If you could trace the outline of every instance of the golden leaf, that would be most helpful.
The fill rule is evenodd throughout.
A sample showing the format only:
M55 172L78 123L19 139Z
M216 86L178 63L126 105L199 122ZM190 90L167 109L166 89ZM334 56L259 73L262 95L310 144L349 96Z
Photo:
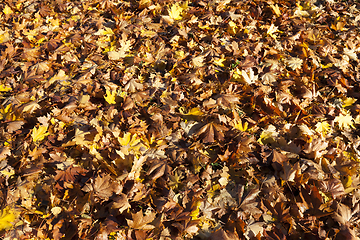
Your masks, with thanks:
M179 3L174 3L176 4L173 4L169 10L169 14L170 18L171 18L175 20L181 20L182 18L182 16L181 15L184 9L181 7Z
M8 206L3 209L2 209L0 217L0 230L3 230L11 228L13 226L12 221L13 223L16 218L16 214L15 211Z
M247 129L248 131L248 122L246 122L243 124L241 120L240 118L240 120L236 121L238 120L235 120L234 127L239 130L245 132Z
M47 131L48 128L49 127L41 125L43 126L39 126L39 128L34 127L31 136L32 134L33 142L35 142L40 141L44 139L48 134L49 136L49 133Z
M13 10L7 5L6 5L3 10L4 14L7 15L13 13Z
M108 102L110 104L116 104L115 98L116 96L116 91L114 91L106 90L106 96L104 96L104 97L107 103Z
M12 90L12 88L10 87L8 87L3 84L1 84L0 87L0 92L7 92Z
M0 43L4 43L10 40L10 36L9 32L0 30Z
M315 131L323 135L323 136L330 132L331 132L331 127L329 123L325 121L321 122L319 122L314 126L316 127Z

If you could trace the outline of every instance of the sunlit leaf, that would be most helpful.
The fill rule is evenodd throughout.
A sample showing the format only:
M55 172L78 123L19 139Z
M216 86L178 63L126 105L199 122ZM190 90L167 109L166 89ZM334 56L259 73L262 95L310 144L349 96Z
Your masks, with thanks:
M345 129L356 128L353 125L353 120L352 116L348 113L343 114L342 112L341 114L334 119L334 121L336 124L337 122L340 129Z
M1 210L0 221L0 230L4 230L9 229L13 227L13 222L14 222L16 218L16 214L15 210L12 209L8 206Z
M325 121L321 122L319 122L314 126L316 127L315 131L323 135L324 137L327 133L331 132L331 127L329 123Z
M49 135L49 132L47 132L48 128L48 126L41 125L41 126L37 127L39 128L34 127L32 131L32 134L31 135L33 139L33 142L37 142L42 140L47 136Z
M104 96L105 99L107 103L112 104L116 104L115 97L116 99L116 91L111 91L107 89L106 90L106 96Z

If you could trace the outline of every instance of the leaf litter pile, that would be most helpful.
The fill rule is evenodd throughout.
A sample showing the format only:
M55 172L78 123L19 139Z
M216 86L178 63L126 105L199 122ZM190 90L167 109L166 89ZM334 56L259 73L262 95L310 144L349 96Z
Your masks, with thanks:
M198 0L190 1L144 0L138 1L94 0L7 0L0 3L0 92L1 96L0 123L1 130L0 163L0 227L2 239L299 239L358 239L360 214L360 179L359 175L360 147L360 73L359 69L360 45L360 4L356 1L282 1Z

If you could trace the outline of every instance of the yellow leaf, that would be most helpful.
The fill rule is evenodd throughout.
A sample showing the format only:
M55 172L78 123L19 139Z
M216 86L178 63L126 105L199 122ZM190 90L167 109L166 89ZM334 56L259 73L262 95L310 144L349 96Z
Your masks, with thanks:
M221 58L221 59L214 60L214 64L220 66L221 67L225 67L224 64L224 62L227 60L225 58Z
M0 87L0 92L7 92L12 90L12 88L10 87L8 87L3 84L1 84Z
M353 105L357 100L358 99L352 98L347 98L343 100L343 104L342 107L345 108Z
M104 96L105 100L110 104L116 104L115 98L116 96L116 91L111 91L110 93L110 90L106 90L106 96Z
M64 81L69 79L69 78L68 74L67 76L64 70L59 70L58 74L54 76L49 80L49 84L51 85L52 84L56 81Z
M98 32L95 33L95 35L110 36L114 35L114 33L111 28L105 27L105 29L99 29Z
M280 17L281 14L278 4L275 5L271 4L270 6L278 18L279 17Z
M10 35L8 31L4 31L0 30L0 43L4 43L10 40Z
M260 138L258 140L259 143L265 145L263 144L270 143L271 143L275 141L274 138L279 134L276 131L276 127L272 125L270 125L265 129L264 129L260 136Z
M201 203L201 201L197 201L192 204L192 208L196 208L189 214L192 218L192 220L196 220L200 218L198 218L200 212L200 208L199 210Z
M198 107L194 107L196 108L192 108L186 115L189 115L200 116L204 114Z
M234 21L229 21L228 25L229 23L229 32L230 30L232 34L236 34L236 29L238 28L236 24L237 23L232 22Z
M13 13L13 10L7 5L6 5L3 10L4 14L7 15Z
M49 136L49 133L47 131L48 128L49 127L41 125L43 126L39 126L39 128L34 127L31 136L32 134L33 142L35 142L40 141L44 139L48 134Z
M16 218L16 212L8 206L3 209L2 208L0 219L0 230L3 230L12 228L13 224L12 223Z
M182 18L182 16L181 15L184 9L181 7L179 3L174 3L176 4L173 4L169 10L169 14L170 18L171 18L175 20L181 20Z
M245 132L248 128L248 122L245 122L243 126L241 119L239 121L235 121L234 127L239 130Z
M15 173L14 169L10 168L12 169L6 168L5 169L0 171L0 173L7 177L9 177L15 174Z
M277 32L281 33L282 32L278 30L278 27L277 27L273 24L272 23L267 32L268 35L272 37L272 38L276 40L277 36L273 34Z
M334 119L334 122L337 122L339 126L340 129L345 129L343 128L349 129L350 127L355 128L353 125L353 119L351 115L347 113L345 115L342 113Z
M316 127L315 131L323 135L324 137L327 133L331 132L331 127L329 123L325 121L321 122L319 122L314 126Z

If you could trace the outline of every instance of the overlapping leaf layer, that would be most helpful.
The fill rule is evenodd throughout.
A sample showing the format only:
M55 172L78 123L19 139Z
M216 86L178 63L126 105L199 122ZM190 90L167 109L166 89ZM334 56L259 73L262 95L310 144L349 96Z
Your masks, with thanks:
M5 0L0 3L0 93L1 98L0 121L0 227L2 239L354 239L359 238L360 196L359 162L360 158L360 73L359 69L360 45L360 3L353 1L320 0L288 1L195 0L191 1L145 0L136 1L102 0Z

